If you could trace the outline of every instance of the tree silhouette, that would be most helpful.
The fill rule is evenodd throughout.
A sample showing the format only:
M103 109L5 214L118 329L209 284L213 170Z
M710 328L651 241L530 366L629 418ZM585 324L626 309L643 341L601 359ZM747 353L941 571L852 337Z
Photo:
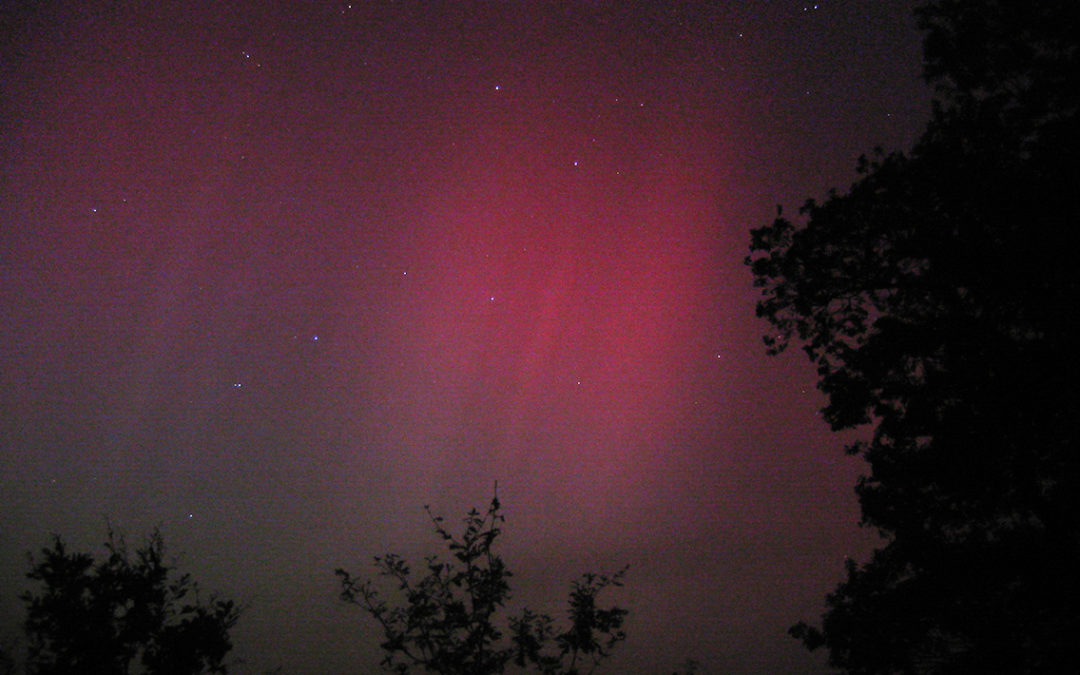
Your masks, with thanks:
M496 615L510 597L509 579L512 575L492 548L504 522L497 496L483 514L473 508L464 519L464 532L457 538L444 527L444 520L425 507L438 535L448 547L453 560L444 561L433 555L425 558L423 576L415 580L410 565L393 553L374 558L379 575L392 579L404 602L393 607L383 600L371 580L360 582L344 569L337 569L343 601L361 607L380 624L385 638L380 647L386 652L382 664L387 670L404 675L414 667L442 675L491 675L504 672L509 663L532 668L545 675L579 675L592 672L626 636L621 627L628 611L617 607L599 608L596 599L605 588L621 585L626 568L611 576L586 574L573 583L569 600L570 625L560 631L550 616L526 609L507 620L509 640L497 625Z
M130 554L124 541L110 530L105 545L107 556L98 563L90 554L69 552L62 540L55 536L51 547L42 548L39 559L32 558L28 578L41 584L37 592L26 592L22 597L27 606L28 672L34 675L124 675L133 671L157 675L193 675L199 673L227 673L224 659L232 647L229 632L239 616L234 603L211 596L207 602L200 601L197 584L186 574L177 577L164 559L165 545L156 529L143 545Z
M872 437L847 449L866 458L870 471L857 485L863 523L879 530L888 541L865 564L847 563L847 579L830 597L821 628L800 624L791 631L809 647L827 646L831 663L853 673L946 672L1045 672L1067 663L1080 672L1072 642L1080 627L1080 468L1075 421L1080 418L1074 338L1079 294L1071 225L1076 224L1078 88L1075 73L1080 51L1071 22L1073 3L938 0L924 4L916 15L925 35L926 76L938 91L931 123L910 154L878 154L860 162L858 180L845 195L832 191L824 203L806 202L800 225L783 218L753 231L749 263L763 295L756 311L774 326L764 343L773 355L797 339L819 371L819 388L829 396L823 414L834 430L872 425Z

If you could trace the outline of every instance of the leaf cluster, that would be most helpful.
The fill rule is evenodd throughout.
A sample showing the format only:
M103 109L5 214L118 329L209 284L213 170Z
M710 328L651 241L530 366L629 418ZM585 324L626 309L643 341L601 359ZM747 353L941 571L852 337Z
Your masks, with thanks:
M207 602L200 601L198 585L186 574L178 576L164 558L165 550L161 534L155 530L143 546L129 552L124 540L110 530L105 545L107 555L101 561L86 553L70 552L59 537L30 559L31 569L27 576L40 587L21 596L28 609L24 627L28 638L28 672L37 675L79 673L89 675L126 675L135 666L140 672L165 675L190 675L198 673L227 673L224 659L232 647L229 632L238 619L239 609L230 601L211 596Z
M627 567L610 576L587 573L573 583L569 600L569 626L561 632L554 628L551 617L525 609L521 615L510 619L515 664L519 666L533 665L542 675L578 675L583 672L591 672L612 653L615 646L627 637L621 627L628 611L615 606L606 609L597 607L596 599L606 587L621 587Z
M510 572L493 548L504 521L498 499L494 497L485 513L473 509L465 516L463 533L454 536L446 527L443 519L425 508L438 536L448 546L450 560L427 556L418 575L402 557L391 553L373 559L379 576L391 580L401 602L392 605L381 595L372 579L361 581L344 569L336 569L343 601L358 606L377 621L383 633L384 668L400 675L419 670L445 675L493 675L504 672L511 662L547 675L580 675L594 670L626 636L621 627L628 611L617 607L598 607L597 598L606 588L621 586L625 568L612 576L586 574L573 584L569 601L569 627L559 630L550 616L527 609L508 619L503 630L496 616L510 598Z

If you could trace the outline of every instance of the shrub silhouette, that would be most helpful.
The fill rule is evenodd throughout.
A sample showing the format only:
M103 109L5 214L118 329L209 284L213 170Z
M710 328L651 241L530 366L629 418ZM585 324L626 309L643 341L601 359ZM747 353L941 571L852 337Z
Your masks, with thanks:
M156 529L142 546L129 553L124 540L110 530L105 545L107 556L98 562L88 553L70 552L58 535L32 562L28 577L42 586L21 596L28 609L24 626L28 641L27 671L33 675L125 675L133 669L152 675L194 675L200 673L228 673L224 660L232 646L229 633L239 617L235 603L212 596L205 602L200 601L198 587L188 574L177 576L164 559L165 547L160 533Z
M613 606L601 609L596 602L600 593L610 586L621 586L626 567L612 575L586 574L573 583L569 599L570 625L559 629L549 615L526 609L506 621L508 639L496 623L496 616L510 597L510 573L493 547L504 519L496 496L484 514L473 508L464 519L464 532L457 538L446 529L443 518L426 509L437 534L448 547L452 560L445 561L431 555L424 560L422 576L414 576L408 563L395 553L374 558L378 574L395 581L402 603L393 606L381 597L371 580L360 582L344 569L336 569L343 601L360 607L378 622L384 634L382 663L389 671L403 675L415 668L441 675L494 675L503 672L510 663L548 675L580 675L593 672L625 636L622 626L628 610Z

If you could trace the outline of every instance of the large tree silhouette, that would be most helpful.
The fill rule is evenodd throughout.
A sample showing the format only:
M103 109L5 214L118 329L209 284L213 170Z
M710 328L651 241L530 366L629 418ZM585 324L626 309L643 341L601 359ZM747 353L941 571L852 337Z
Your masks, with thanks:
M177 576L165 559L164 541L156 530L134 553L128 550L123 539L110 531L105 545L107 556L98 562L88 553L70 552L59 536L33 560L28 577L39 584L39 588L22 596L27 606L26 630L29 652L27 671L33 675L126 675L132 671L156 675L195 675L201 673L227 673L225 659L232 646L229 634L239 615L233 602L212 596L201 600L196 583L186 574Z
M821 628L800 624L791 631L809 647L827 646L832 664L853 673L964 672L1048 672L1066 663L1080 673L1073 642L1080 631L1080 458L1077 453L1078 359L1074 344L1079 303L1074 238L1077 216L1078 43L1072 2L938 0L921 6L916 15L924 34L925 75L937 91L931 123L911 153L878 154L859 163L860 177L848 192L805 203L798 223L782 218L753 231L749 263L763 296L756 309L775 329L764 339L769 353L778 353L796 339L819 369L819 386L829 397L823 414L834 430L871 425L872 437L847 448L868 460L869 472L857 485L864 524L878 529L887 540L865 564L847 563L847 579L831 594Z
M572 584L569 602L569 625L559 629L549 615L527 610L500 623L498 615L510 597L509 571L493 548L503 522L498 499L494 497L485 514L474 509L467 514L461 536L447 531L442 517L430 514L436 533L452 553L449 561L431 555L424 560L422 577L413 576L411 566L395 553L377 557L374 562L380 575L391 579L400 596L398 604L387 604L372 581L361 582L343 569L335 570L341 585L341 598L371 614L383 631L384 668L395 673L429 672L441 675L495 675L503 672L510 663L548 675L582 675L592 672L625 637L622 626L627 610L614 606L604 608L597 605L598 594L610 586L620 586L625 569L613 575L586 574Z

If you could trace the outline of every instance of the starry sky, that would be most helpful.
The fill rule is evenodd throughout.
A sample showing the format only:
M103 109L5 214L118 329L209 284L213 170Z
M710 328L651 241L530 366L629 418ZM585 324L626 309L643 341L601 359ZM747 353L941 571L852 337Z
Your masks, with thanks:
M847 557L866 555L877 536L860 529L853 484L861 469L816 414L824 401L801 353L765 357L745 257L750 229L854 179L855 159L875 146L909 148L929 116L911 0L753 0L707 3L582 0L554 2L4 2L0 76L0 635L17 635L26 553L59 532L76 547L96 548L109 522L135 540L158 525L183 570L249 608L233 633L240 673L376 673L378 635L364 616L338 602L334 567L365 573L372 555L392 550L414 558L439 550L422 505L453 519L489 501L496 480L507 519L501 551L515 574L515 601L557 614L576 575L630 565L626 587L610 598L631 610L627 640L605 673L665 675L691 657L709 673L825 673L824 656L807 653L784 632L794 621L818 617Z

